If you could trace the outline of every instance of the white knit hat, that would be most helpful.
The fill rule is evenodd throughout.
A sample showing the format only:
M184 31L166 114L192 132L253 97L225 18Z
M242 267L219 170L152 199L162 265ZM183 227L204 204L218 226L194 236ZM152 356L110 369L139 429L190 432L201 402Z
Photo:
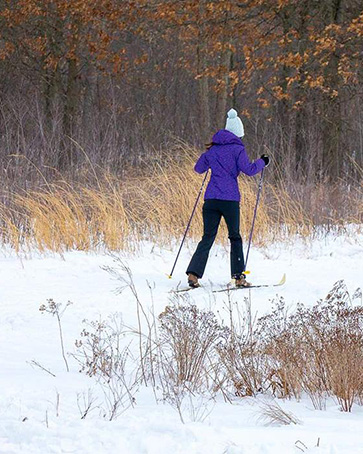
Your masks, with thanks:
M242 138L244 135L244 129L243 124L241 120L238 116L237 111L234 109L230 109L227 114L227 119L225 129L231 132L237 136L237 137Z

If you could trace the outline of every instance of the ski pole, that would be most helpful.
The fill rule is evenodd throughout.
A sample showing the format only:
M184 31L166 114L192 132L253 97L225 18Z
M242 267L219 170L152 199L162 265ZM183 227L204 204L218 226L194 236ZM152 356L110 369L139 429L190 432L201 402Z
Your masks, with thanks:
M177 262L183 245L188 231L190 227L192 219L193 219L196 208L201 195L206 180L209 173L208 169L204 178L200 189L196 200L189 220L182 240L173 266L171 271L169 275L168 274L169 279L171 279Z
M259 202L261 192L262 188L264 172L265 168L263 168L261 172L261 175L259 183L258 190L254 212L252 224L250 232L248 245L245 263L245 268L246 270L248 260L251 243L254 227L257 213L257 209Z

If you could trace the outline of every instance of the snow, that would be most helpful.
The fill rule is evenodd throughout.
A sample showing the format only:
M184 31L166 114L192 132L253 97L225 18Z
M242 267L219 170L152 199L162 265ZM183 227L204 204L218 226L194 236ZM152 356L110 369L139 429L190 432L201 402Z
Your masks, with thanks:
M363 408L355 405L351 414L341 412L336 402L329 400L326 411L314 410L309 400L295 401L278 401L284 410L292 412L302 424L285 426L266 426L261 419L260 405L266 397L236 399L227 404L220 395L215 402L205 401L205 414L193 417L193 407L183 409L185 424L181 422L177 411L170 405L156 400L150 387L140 386L135 395L136 402L133 408L128 408L116 419L109 421L98 407L105 398L99 385L94 379L79 373L79 366L72 356L66 355L70 370L68 374L61 352L57 320L49 314L40 312L39 307L51 298L63 307L71 300L61 319L65 350L74 354L75 344L84 326L83 320L97 320L119 312L126 326L137 327L135 299L128 287L118 294L119 281L102 267L117 267L114 257L106 253L69 252L62 255L32 253L22 258L4 247L0 260L0 346L0 454L25 453L91 453L166 454L175 453L248 454L287 454L303 452L327 454L363 454ZM267 248L252 249L248 266L253 272L248 278L255 283L277 282L285 272L288 280L282 288L251 290L253 310L260 315L270 310L272 297L281 296L293 308L299 301L311 305L327 294L337 280L344 279L351 294L358 287L363 287L363 237L328 236L309 245L297 240L290 244L276 244ZM165 277L171 270L177 249L177 244L173 251L159 248L147 243L139 255L117 254L124 264L130 267L139 297L145 308L151 308L150 287L152 291L155 313L159 314L168 302L170 289L185 283L185 269L195 246L192 242L184 248L172 280ZM216 288L229 281L229 263L228 250L216 245L212 250L204 281L206 287L188 293L199 307L222 313L226 294L210 294L210 285ZM81 419L82 402L89 392L95 400L95 406L85 419ZM246 291L237 291L232 297L242 302ZM34 360L56 377L34 365Z

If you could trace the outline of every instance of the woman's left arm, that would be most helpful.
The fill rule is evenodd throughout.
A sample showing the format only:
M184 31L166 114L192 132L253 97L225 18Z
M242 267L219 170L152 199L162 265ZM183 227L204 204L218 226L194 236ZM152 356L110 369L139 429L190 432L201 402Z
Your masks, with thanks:
M245 174L249 176L252 176L258 173L265 167L265 163L263 159L260 158L253 162L250 161L248 156L245 150L245 148L242 144L242 146L237 159L238 168L239 172L243 172Z

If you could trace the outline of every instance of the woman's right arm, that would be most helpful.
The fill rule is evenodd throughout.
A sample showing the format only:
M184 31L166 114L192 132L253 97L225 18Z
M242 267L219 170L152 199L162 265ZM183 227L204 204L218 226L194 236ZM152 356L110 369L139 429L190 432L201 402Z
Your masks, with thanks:
M194 167L194 169L197 173L201 174L205 172L209 169L209 164L207 154L207 152L204 152L199 158Z

